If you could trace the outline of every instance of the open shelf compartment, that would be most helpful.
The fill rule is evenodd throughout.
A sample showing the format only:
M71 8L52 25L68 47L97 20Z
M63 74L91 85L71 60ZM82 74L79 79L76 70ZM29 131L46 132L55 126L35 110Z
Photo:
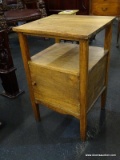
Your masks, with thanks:
M80 108L79 83L80 79L79 74L79 69L80 71L79 65L80 61L79 60L79 45L77 44L65 43L57 43L40 52L31 57L31 60L28 62L30 71L34 95L36 100L38 103L42 103L51 108L57 111L62 113L66 113L74 116L78 118L80 117ZM98 96L105 86L104 85L106 71L107 55L107 51L105 52L103 48L99 47L94 47L90 46L89 49L89 63L88 72L89 76L88 85L88 105L89 103L87 110L90 110L89 109Z

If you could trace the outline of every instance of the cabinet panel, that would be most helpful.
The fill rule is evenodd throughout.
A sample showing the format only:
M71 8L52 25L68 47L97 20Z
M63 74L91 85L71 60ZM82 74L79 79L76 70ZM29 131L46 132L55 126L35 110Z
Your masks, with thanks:
M115 16L120 14L120 5L119 5L115 3L105 4L107 3L101 4L100 3L98 8L98 3L95 4L91 7L93 7L92 14L95 15L100 15L104 16L108 15Z
M90 13L94 15L98 15L109 16L115 16L120 15L120 0L90 0Z

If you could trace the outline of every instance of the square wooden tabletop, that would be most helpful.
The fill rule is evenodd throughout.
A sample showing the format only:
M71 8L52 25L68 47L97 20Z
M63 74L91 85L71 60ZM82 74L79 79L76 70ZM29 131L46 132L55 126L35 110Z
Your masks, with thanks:
M78 39L85 39L91 37L91 35L101 30L107 25L112 22L115 18L116 17L106 16L96 16L72 15L59 15L55 14L57 15L52 15L38 20L27 23L17 27L13 27L13 31L27 33L25 34L37 35L46 36L54 38L59 37L71 38Z

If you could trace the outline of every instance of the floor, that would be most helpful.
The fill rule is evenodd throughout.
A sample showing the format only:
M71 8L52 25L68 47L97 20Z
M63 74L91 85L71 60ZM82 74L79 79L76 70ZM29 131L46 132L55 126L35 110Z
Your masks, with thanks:
M92 159L94 158L100 160L108 159L111 160L120 159L120 96L120 48L116 48L116 42L117 22L115 21L113 25L113 34L111 46L111 55L110 64L109 79L107 101L105 110L100 111L100 100L99 98L92 110L89 112L88 117L87 142L82 142L79 136L79 121L71 116L59 114L49 109L44 106L40 105L41 117L41 122L36 122L33 114L28 90L25 73L22 60L21 55L17 34L13 33L9 35L10 42L10 46L14 62L15 67L17 68L16 73L20 89L26 92L15 99L9 99L0 95L0 120L2 120L4 124L3 128L0 131L0 160L66 160L79 160ZM40 37L29 37L29 41L31 54L37 53L36 52L45 48L54 43L53 39L46 40ZM91 45L96 45L100 46L103 45L102 39L104 32L100 32L96 37L96 38ZM0 91L3 91L2 85L0 85Z

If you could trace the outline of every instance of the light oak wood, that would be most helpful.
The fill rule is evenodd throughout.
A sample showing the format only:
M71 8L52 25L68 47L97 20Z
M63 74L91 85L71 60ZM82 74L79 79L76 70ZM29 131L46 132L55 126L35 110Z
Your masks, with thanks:
M72 15L74 16L68 15L52 15L47 17L22 25L17 27L13 27L13 30L17 32L20 32L32 35L36 35L47 36L52 37L52 38L78 40L79 42L79 39L87 39L92 36L90 35L97 32L99 32L102 28L103 30L104 25L106 25L110 23L110 21L115 17L109 17L97 16L99 17L93 16L86 16Z
M112 22L114 19L114 17L85 16L53 15L46 18L41 19L18 27L13 28L14 31L18 32L24 64L26 72L30 93L33 108L36 119L39 119L39 113L37 105L41 103L58 112L65 114L69 114L79 119L80 121L80 132L81 138L84 142L86 140L87 122L87 114L93 106L97 99L101 96L101 107L103 107L105 103L107 90L108 76L109 57L110 51L111 29ZM27 34L41 36L51 37L56 39L56 43L31 57L30 58L29 47L27 43ZM89 40L93 34L98 32L104 29L106 30L105 34L105 38L104 47L89 47ZM66 39L75 40L79 41L79 45L70 43L60 43L59 39Z
M30 94L32 105L33 110L34 112L35 118L38 122L40 119L40 115L39 110L38 106L39 107L35 100L33 91L31 78L30 72L28 64L28 62L31 58L30 57L28 45L27 41L26 36L20 33L18 33L19 38L20 42L21 49L22 53L23 63L24 61L24 66L26 73L26 75L28 83Z
M56 37L55 41L56 43L60 43L60 39L57 39Z
M104 84L105 82L104 86L105 84L106 88L104 92L102 93L101 100L101 107L104 108L105 107L107 92L108 78L109 65L110 59L110 53L109 54L107 56L106 71L105 80ZM104 50L108 50L110 52L111 44L110 42L112 30L112 27L110 26L108 26L105 31L105 37L104 46Z
M87 119L87 115L88 99L88 64L89 60L88 58L90 54L89 50L88 49L88 41L86 40L82 40L79 42L80 52L79 63L80 81L79 80L80 85L79 90L80 94L79 92L80 98L79 96L80 100L80 125L81 139L84 140L86 139L86 135ZM92 58L91 55L90 57Z
M34 56L31 57L31 61L28 61L29 65L34 92L35 98L38 102L40 98L41 99L41 103L52 104L58 111L61 107L61 109L64 113L68 113L80 119L80 115L79 88L79 76L80 78L79 71L79 46L76 44L71 44L67 43L63 44L59 43L61 44L56 44L39 53ZM87 68L87 73L88 75L88 71L90 72L89 76L91 81L95 82L98 86L97 82L101 77L101 81L104 81L104 77L103 75L106 64L101 70L101 62L98 61L103 58L102 63L104 66L104 56L105 56L107 52L104 53L104 52L103 48L97 47L90 47L89 50L90 54L89 59L89 70ZM99 93L99 91L94 91L94 88L98 88L99 87L94 85L94 87L90 82L89 85L89 97L91 97L89 100L89 107L85 109L87 111L93 102L95 96L94 94ZM103 73L98 76L99 79L95 78L95 77L98 70L100 74L101 73ZM85 80L81 83L81 92L83 92L83 84ZM90 95L94 95L92 98ZM85 94L85 98L87 97ZM81 62L80 65L82 65Z

